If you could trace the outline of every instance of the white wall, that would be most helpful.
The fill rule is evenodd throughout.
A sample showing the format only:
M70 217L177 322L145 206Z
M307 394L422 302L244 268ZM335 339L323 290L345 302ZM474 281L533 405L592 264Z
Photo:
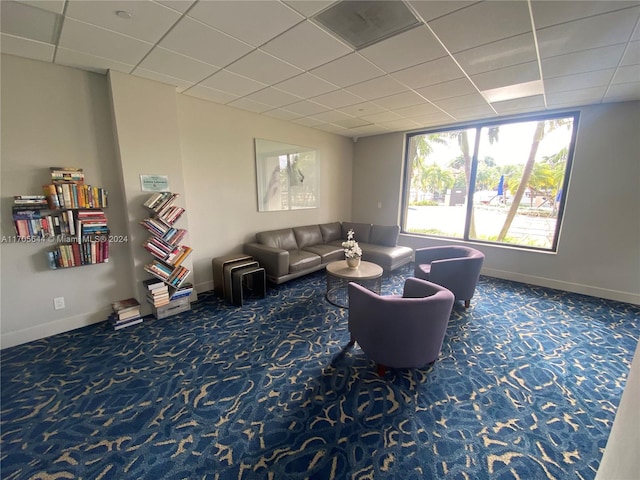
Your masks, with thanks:
M192 241L194 270L197 290L202 291L213 289L211 260L216 257L241 250L243 243L255 241L255 233L264 230L335 221L350 220L353 143L350 139L182 95L178 95L178 113L183 162ZM259 138L317 148L320 168L320 208L294 211L258 212L254 143L254 138Z
M34 61L3 55L1 74L1 200L0 209L2 235L10 237L15 234L11 212L14 194L41 194L42 185L50 183L49 166L75 166L84 168L86 182L108 189L110 206L106 210L112 234L126 233L124 218L125 211L115 155L106 78L100 75ZM110 303L131 294L132 284L126 244L111 244L109 263L60 270L49 270L45 252L53 248L52 244L29 244L1 243L0 250L2 256L0 301L1 345L5 347L58 333L106 319L110 311ZM53 297L65 297L66 309L53 310Z
M619 103L581 108L578 136L561 234L556 255L522 249L477 245L486 255L483 273L487 275L632 303L640 304L640 134L640 102ZM353 215L355 219L370 221L378 216L377 202L398 206L390 212L383 209L379 218L386 223L399 223L399 203L402 181L400 176L393 173L401 170L405 135L390 134L382 136L361 138L355 146L354 162ZM400 243L414 248L450 243L449 241L402 234Z
M0 245L0 331L2 348L62 332L107 319L112 301L133 296L144 302L140 279L149 278L142 266L151 259L141 245L147 234L138 223L147 214L141 205L148 195L140 190L140 174L168 174L172 189L182 194L178 203L188 209L178 226L190 229L186 242L195 249L189 260L194 268L190 280L200 292L213 288L211 258L241 249L259 230L350 219L353 142L346 138L181 95L168 85L115 72L110 77L2 54L1 235L14 235L11 208L13 194L40 194L41 185L49 183L49 166L64 165L83 167L88 182L108 188L110 206L107 213L112 234L128 236L128 243L112 244L109 264L50 271L45 257L48 246L5 243ZM255 137L314 147L319 150L320 176L320 208L289 212L257 212L254 142ZM67 306L64 310L53 310L53 297L64 296Z

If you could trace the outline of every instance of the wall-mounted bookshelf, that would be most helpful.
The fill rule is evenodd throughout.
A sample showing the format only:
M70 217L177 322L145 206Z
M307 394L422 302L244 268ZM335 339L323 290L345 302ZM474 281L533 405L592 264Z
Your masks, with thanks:
M107 218L103 210L108 206L108 192L103 188L85 184L83 169L74 167L50 167L51 183L42 187L43 195L15 195L12 211L17 241L25 243L53 243L56 247L46 252L50 269L68 268L109 262L109 231Z

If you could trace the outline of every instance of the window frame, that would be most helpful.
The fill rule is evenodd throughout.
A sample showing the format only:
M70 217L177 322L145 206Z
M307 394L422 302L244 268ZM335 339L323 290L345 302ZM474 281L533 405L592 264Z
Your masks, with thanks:
M405 134L404 157L403 165L404 169L402 188L401 211L400 219L401 233L421 237L436 239L442 239L495 246L502 248L521 249L553 253L557 253L560 234L569 188L569 183L573 166L576 142L579 125L580 112L572 110L540 113L521 116L505 117L453 124L409 132ZM568 146L567 157L561 191L560 204L558 208L557 217L552 244L549 248L469 238L470 222L474 207L473 198L475 193L479 150L482 129L503 125L518 123L553 120L572 117L573 121L571 136ZM475 129L475 135L468 190L466 195L464 232L462 237L457 237L411 232L406 230L411 187L412 169L412 161L409 157L410 144L413 137L468 129Z

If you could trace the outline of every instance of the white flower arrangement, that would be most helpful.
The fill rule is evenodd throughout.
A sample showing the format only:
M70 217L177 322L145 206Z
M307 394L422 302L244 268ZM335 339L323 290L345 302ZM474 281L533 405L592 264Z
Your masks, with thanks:
M347 234L347 241L341 243L344 250L346 258L360 258L362 255L362 251L358 244L354 239L354 232L351 228Z

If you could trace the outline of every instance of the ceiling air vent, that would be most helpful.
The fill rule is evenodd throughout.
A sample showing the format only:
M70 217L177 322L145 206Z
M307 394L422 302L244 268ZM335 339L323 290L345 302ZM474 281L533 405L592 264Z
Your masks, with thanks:
M402 1L341 1L334 4L313 17L313 19L357 50L386 39L420 25L419 21Z

